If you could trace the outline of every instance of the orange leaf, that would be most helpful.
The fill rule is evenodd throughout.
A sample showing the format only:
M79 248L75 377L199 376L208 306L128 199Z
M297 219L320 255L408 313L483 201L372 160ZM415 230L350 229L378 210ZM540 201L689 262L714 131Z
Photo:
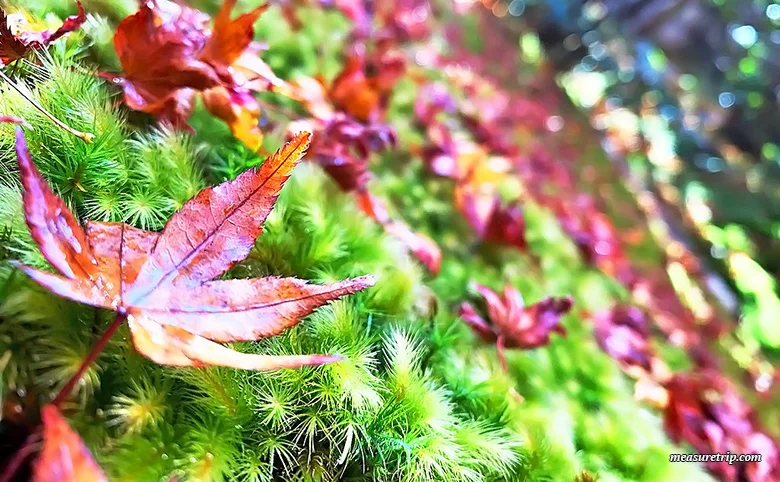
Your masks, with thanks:
M230 20L230 14L237 0L225 0L222 7L215 18L213 30L200 56L202 60L214 66L225 70L236 62L253 41L254 35L254 24L263 12L268 8L269 4L261 5L250 12L242 15L234 20Z
M204 105L210 113L226 122L230 128L233 135L251 149L256 151L261 147L264 136L262 130L258 127L260 117L262 113L259 103L248 91L236 92L223 87L216 87L203 92Z

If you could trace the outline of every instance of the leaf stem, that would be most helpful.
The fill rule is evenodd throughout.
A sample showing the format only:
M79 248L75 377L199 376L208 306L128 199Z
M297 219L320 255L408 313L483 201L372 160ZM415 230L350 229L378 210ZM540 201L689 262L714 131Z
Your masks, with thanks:
M26 100L59 127L68 132L81 139L86 143L91 144L96 135L87 132L87 133L76 130L62 122L46 110L19 87L0 69L0 77L4 80Z
M82 362L78 369L62 388L53 400L51 404L58 408L63 401L68 398L75 387L87 370L103 350L112 336L127 318L127 313L117 313L111 324L103 334L87 356Z
M2 474L0 476L0 482L11 482L16 474L19 470L24 462L32 453L40 433L36 430L27 436L22 446L13 456L4 469Z

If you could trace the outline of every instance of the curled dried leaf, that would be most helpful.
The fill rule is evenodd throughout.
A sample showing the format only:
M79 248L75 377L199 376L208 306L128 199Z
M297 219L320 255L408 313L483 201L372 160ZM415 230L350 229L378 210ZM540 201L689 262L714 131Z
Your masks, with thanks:
M17 34L13 34L9 20L9 16L0 8L0 66L7 65L23 57L33 50L41 49L60 38L66 34L76 30L86 21L86 14L83 5L77 0L78 13L67 18L59 28L53 31L24 31Z

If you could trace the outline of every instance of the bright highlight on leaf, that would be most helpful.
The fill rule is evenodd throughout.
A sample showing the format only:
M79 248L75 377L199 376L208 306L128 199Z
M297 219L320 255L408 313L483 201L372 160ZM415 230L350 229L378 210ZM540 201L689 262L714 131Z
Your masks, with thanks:
M374 277L365 276L326 285L313 285L295 278L270 278L230 280L214 280L247 256L288 177L309 146L310 133L300 133L268 159L261 167L244 172L234 180L205 189L188 202L171 219L160 234L122 224L91 222L83 229L61 199L54 194L33 164L22 130L17 129L17 153L22 180L25 215L31 234L43 254L60 275L17 264L31 278L54 293L81 303L116 311L127 318L136 350L158 363L176 366L223 366L259 370L300 367L338 361L341 357L322 355L274 356L240 353L218 344L223 342L248 341L279 334L323 304L374 285Z

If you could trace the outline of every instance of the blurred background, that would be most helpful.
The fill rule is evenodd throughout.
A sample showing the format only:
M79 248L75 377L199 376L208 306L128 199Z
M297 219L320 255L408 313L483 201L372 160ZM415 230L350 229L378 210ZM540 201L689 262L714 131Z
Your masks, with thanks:
M780 119L777 112L780 99L780 4L759 0L615 0L597 1L519 0L503 1L483 0L482 5L505 26L504 35L518 38L526 63L552 68L556 82L602 136L601 142L607 154L626 172L634 188L649 191L657 202L653 214L663 220L674 239L687 245L702 261L699 270L703 283L724 309L741 318L740 331L750 345L763 348L774 358L780 345L780 331L777 280L780 269Z

